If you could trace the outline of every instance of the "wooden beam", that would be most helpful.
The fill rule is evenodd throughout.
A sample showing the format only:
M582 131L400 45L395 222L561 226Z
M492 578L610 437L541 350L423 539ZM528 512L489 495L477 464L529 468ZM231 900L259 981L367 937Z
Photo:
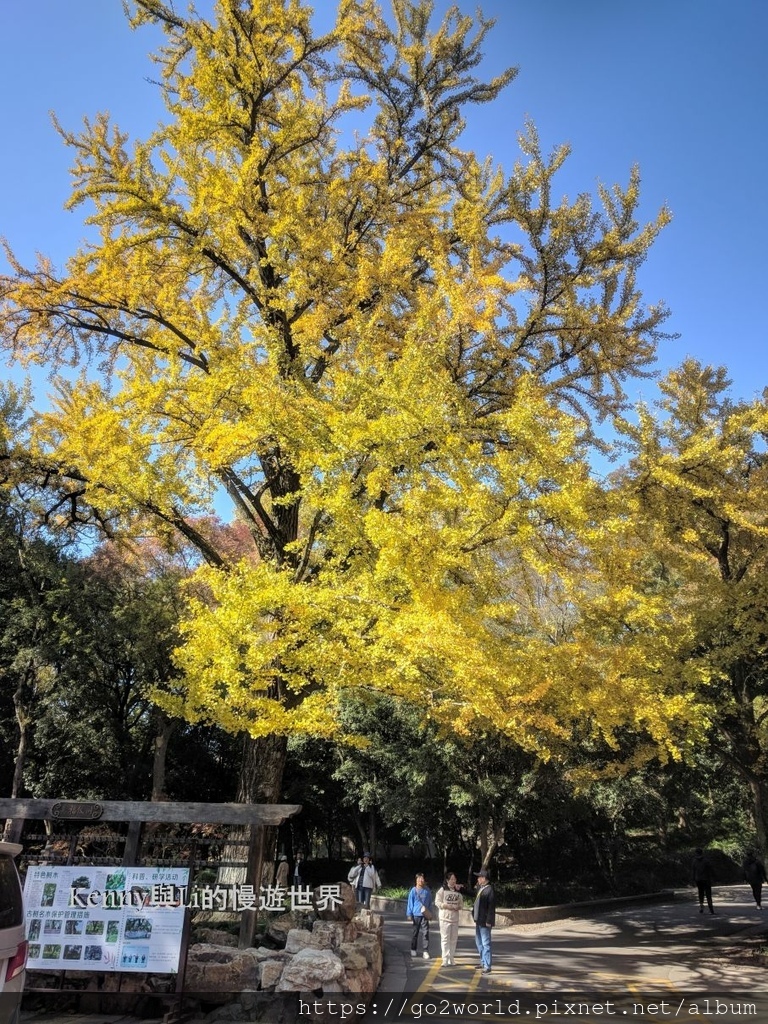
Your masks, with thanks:
M89 801L22 799L0 799L0 818L42 820L62 820L82 823L93 821L123 821L247 825L279 825L302 810L301 805L181 802Z

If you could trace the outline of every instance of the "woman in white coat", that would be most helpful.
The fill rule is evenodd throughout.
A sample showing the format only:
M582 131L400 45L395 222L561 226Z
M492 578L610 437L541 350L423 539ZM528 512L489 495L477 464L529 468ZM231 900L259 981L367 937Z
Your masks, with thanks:
M443 886L438 890L435 901L436 906L439 912L439 923L441 943L442 966L453 966L455 962L455 955L457 943L460 912L463 907L463 896L455 874L451 872L446 877Z

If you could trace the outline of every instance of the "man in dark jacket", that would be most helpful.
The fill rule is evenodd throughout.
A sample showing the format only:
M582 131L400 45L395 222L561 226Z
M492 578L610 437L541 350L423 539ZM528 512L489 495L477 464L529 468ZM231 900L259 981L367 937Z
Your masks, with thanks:
M711 864L702 848L696 848L692 866L692 883L697 885L700 910L702 914L705 897L707 902L710 913L714 915L712 896L712 890L713 872Z
M757 908L762 910L762 888L763 882L768 881L765 868L762 862L758 860L753 851L747 852L743 867L744 876L745 880L751 887Z
M482 974L490 974L492 963L491 944L491 930L495 923L495 895L486 869L481 869L477 874L477 892L473 908L473 917L476 927L476 946L481 960Z

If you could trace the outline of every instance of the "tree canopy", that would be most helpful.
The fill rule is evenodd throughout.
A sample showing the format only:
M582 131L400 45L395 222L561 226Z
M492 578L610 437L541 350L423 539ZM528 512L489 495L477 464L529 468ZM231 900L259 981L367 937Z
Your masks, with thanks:
M515 75L511 69L486 82L476 75L490 23L452 10L433 26L432 3L394 0L389 19L372 0L341 0L334 29L315 35L309 8L296 0L219 0L212 19L154 0L130 3L132 25L152 22L164 29L165 45L155 56L168 118L146 140L132 142L102 113L61 135L74 154L71 208L82 208L95 236L59 270L44 259L33 269L18 264L0 283L2 339L16 357L49 366L58 392L52 409L36 417L26 451L5 453L57 486L56 517L96 518L107 531L183 535L203 557L177 657L181 676L157 695L168 711L258 736L334 733L338 696L349 687L398 695L418 693L426 716L461 734L490 722L524 746L545 751L573 718L611 708L606 723L647 718L649 709L608 701L605 679L589 675L575 688L570 679L582 653L577 644L559 642L597 523L588 460L594 422L622 410L624 381L651 367L665 310L642 304L635 272L669 215L638 225L639 176L601 191L597 208L587 194L556 199L556 174L569 153L564 145L545 157L532 124L520 135L521 159L507 171L461 148L466 110L495 99ZM199 518L223 489L249 532L251 551L240 557L223 548Z
M638 424L626 423L623 429L635 457L619 476L616 493L631 518L632 549L643 552L625 576L630 600L654 612L651 628L636 632L630 643L645 651L646 679L662 675L690 704L689 718L711 728L711 744L722 764L736 772L751 795L760 847L768 849L768 632L765 619L768 554L768 392L750 402L730 399L727 372L688 360L661 382L662 397L657 411L642 409ZM642 595L654 594L648 603Z

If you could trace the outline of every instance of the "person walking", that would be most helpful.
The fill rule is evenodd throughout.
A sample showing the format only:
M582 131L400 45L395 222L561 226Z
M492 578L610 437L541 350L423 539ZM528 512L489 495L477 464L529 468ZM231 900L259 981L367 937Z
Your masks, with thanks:
M697 886L700 914L704 912L704 904L705 898L711 915L714 915L712 895L713 870L710 862L702 848L696 848L692 866L692 882Z
M309 878L308 867L302 851L296 853L293 869L290 876L292 889L298 890L303 887L305 888L309 886Z
M357 863L350 871L348 877L349 883L355 887L357 895L357 901L363 905L366 909L370 909L370 902L373 892L381 888L381 881L375 866L372 862L370 852L365 851Z
M287 856L283 853L279 858L279 860L275 874L275 887L288 889L289 866Z
M745 880L751 887L754 900L758 909L762 909L762 886L764 882L768 881L764 864L758 859L753 851L749 850L747 852L743 867L744 876Z
M442 966L453 966L455 962L455 955L457 943L460 912L463 906L462 887L458 884L456 874L451 872L446 875L443 886L438 890L435 900L435 904L439 912L439 924L441 945Z
M473 919L475 923L475 933L476 945L481 962L482 974L490 974L492 966L491 935L491 930L495 923L495 895L487 869L482 868L476 873L477 881L477 890L473 910Z
M347 881L355 890L357 903L361 902L361 883L363 862L362 857L358 857L355 865L349 869Z
M418 949L419 935L422 935L422 957L426 960L430 959L429 948L429 924L433 916L431 890L427 887L424 874L419 872L415 877L415 884L409 892L406 913L406 917L413 922L410 956L416 958Z

